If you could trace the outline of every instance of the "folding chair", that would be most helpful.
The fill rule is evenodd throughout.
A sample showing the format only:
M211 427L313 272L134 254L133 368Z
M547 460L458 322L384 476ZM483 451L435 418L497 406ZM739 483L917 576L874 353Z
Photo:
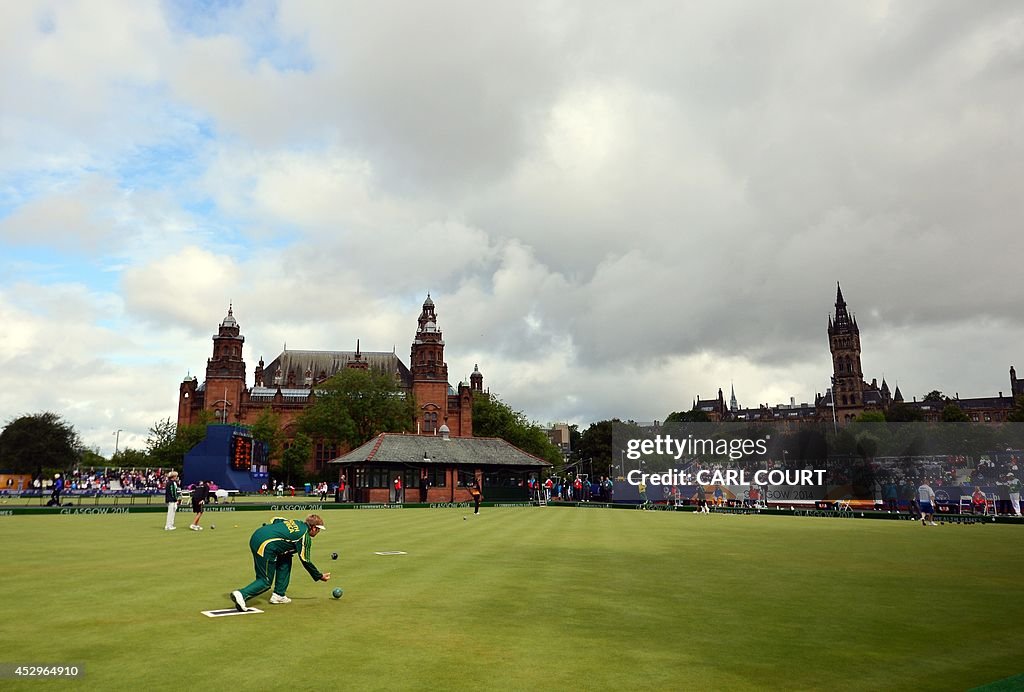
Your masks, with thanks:
M972 513L973 509L972 497L969 495L961 495L959 500L959 504L958 508L960 514L965 514Z

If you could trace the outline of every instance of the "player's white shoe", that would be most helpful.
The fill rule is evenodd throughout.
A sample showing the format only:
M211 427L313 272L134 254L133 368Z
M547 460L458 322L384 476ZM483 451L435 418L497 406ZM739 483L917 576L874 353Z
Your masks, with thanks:
M272 604L286 604L292 601L289 597L273 593L268 601Z
M240 591L234 591L229 594L229 598L233 601L236 609L240 612L246 612L246 606L245 601Z

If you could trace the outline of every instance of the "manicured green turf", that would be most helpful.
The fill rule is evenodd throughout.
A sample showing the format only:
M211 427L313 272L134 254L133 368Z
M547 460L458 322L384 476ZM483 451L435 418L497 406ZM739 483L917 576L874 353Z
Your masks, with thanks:
M314 540L316 563L336 578L315 584L296 562L287 606L270 606L263 596L251 603L266 613L209 620L199 611L230 606L226 593L252 580L247 538L272 513L207 514L201 534L186 529L190 513L179 516L179 531L163 532L163 514L0 517L0 543L9 557L0 574L4 613L0 625L0 663L85 664L85 678L78 682L0 683L0 687L107 689L342 689L855 689L966 689L1024 673L1024 529L1013 525L923 527L910 522L550 508L487 508L477 518L462 509L355 510L322 512L329 529ZM346 590L340 601L329 597L335 585ZM408 551L402 556L376 556L388 550Z

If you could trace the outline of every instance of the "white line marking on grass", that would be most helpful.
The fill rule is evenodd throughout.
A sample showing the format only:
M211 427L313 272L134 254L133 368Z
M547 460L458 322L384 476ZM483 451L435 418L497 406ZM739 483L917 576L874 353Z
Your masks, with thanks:
M239 615L256 614L265 612L259 609L249 607L246 611L241 612L234 608L217 610L201 611L205 616L213 618Z
M404 551L384 551L380 552L375 552L376 555L386 556L395 555L404 555L408 554Z

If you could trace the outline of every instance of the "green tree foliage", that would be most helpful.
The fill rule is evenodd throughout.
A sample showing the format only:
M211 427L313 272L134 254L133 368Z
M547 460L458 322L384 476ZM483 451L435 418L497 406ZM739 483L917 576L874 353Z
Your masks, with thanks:
M698 410L695 406L690 411L682 412L673 412L665 419L664 423L683 422L709 422L710 419L706 412Z
M150 456L144 451L131 448L124 448L112 457L110 462L112 466L124 468L141 468L151 466Z
M415 417L415 403L398 385L393 377L375 371L347 368L317 386L315 402L299 416L297 422L299 430L314 439L354 447L383 432L397 432L410 431Z
M18 417L8 422L0 434L0 468L11 472L37 474L43 471L65 471L78 464L84 447L73 426L54 413L45 412Z
M268 459L275 460L279 458L285 439L280 416L268 409L264 409L249 428L253 435L254 439L266 443L268 447Z
M100 455L97 451L86 449L82 451L80 458L80 465L89 468L100 468L109 465L109 461L104 457Z
M1024 422L1024 395L1016 397L1014 409L1008 414L1007 420L1011 422Z
M885 414L886 422L920 422L924 420L924 414L919 408L903 403L893 403Z
M302 473L305 466L312 454L313 444L309 436L299 431L288 448L282 454L278 472L278 476L283 475L285 484L291 485L294 478L296 483L302 481Z
M200 417L200 422L194 424L179 426L168 418L157 422L150 428L146 443L146 453L150 459L148 465L181 470L185 454L205 438L206 426L212 417L208 412L204 412L205 416Z
M886 418L884 413L880 411L863 411L855 420L860 423L875 423L886 422Z
M944 407L941 416L941 420L944 422L969 422L970 420L969 416L956 404L951 402Z
M943 395L941 391L937 390L933 390L927 394L923 397L923 401L928 402L942 402L947 401L950 399Z
M574 454L581 460L586 459L591 459L595 475L602 476L614 475L618 474L612 470L613 462L612 447L613 425L617 420L606 420L591 424L582 434ZM618 463L618 459L614 459L614 463Z
M569 424L570 446L570 450L576 450L580 442L582 434L577 424Z
M563 457L560 449L551 442L546 433L537 423L529 421L524 413L514 410L494 393L482 396L478 394L473 397L473 431L475 437L497 437L503 439L522 450L541 458L560 468L563 464Z

